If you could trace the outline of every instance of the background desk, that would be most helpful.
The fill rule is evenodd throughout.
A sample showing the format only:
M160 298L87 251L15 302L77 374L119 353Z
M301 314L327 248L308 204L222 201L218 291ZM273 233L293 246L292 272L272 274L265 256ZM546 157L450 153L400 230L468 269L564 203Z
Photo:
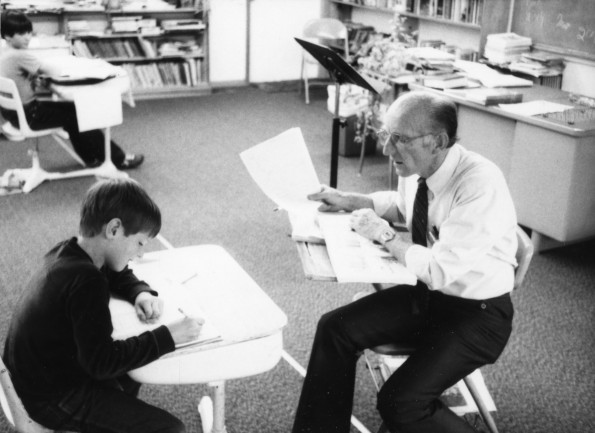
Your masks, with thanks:
M497 107L487 107L456 96L447 95L458 104L460 143L468 149L480 153L498 165L506 177L517 211L519 223L533 230L532 239L538 252L558 245L562 242L574 242L595 236L595 122L571 125L537 117L522 116L506 112ZM523 94L523 101L544 100L570 105L567 92L540 86L513 89ZM410 84L411 89L428 89L416 84Z
M223 431L223 381L253 375L267 371L274 367L280 359L282 350L282 329L287 323L287 317L224 249L213 245L202 245L149 253L140 261L131 265L136 275L149 283L157 280L156 275L175 276L182 272L187 274L191 268L197 275L183 284L222 335L222 341L201 346L190 346L179 349L145 366L130 372L130 376L138 382L153 384L176 384L209 383L219 387L220 393L215 395L215 431ZM168 288L155 285L155 289L162 292ZM112 300L110 308L114 308L114 302L125 302L120 300ZM168 289L181 289L181 285L174 285Z

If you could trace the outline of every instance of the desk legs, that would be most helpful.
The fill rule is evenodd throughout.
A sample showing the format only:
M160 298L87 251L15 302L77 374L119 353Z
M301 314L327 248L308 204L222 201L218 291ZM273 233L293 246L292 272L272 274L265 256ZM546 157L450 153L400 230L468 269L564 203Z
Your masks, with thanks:
M113 163L111 157L111 128L106 126L104 133L104 149L105 158L102 164L98 167L90 170L94 173L91 173L99 177L112 179L119 178L127 178L130 176L128 174L122 171L117 169Z
M213 401L207 396L203 397L198 405L198 409L201 419L203 433L227 433L225 425L225 381L209 382L209 386L213 388Z

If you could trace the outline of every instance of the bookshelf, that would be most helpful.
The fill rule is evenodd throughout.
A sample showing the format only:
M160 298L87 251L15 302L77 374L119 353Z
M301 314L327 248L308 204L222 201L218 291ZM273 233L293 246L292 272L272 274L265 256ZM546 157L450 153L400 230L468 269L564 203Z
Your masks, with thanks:
M354 16L376 17L386 22L397 9L399 14L408 18L411 26L419 31L419 40L428 39L426 33L430 35L429 39L433 39L436 33L447 31L452 34L459 34L460 39L469 39L470 36L477 41L476 50L481 53L485 45L487 34L505 32L508 21L510 0L326 0L325 9L325 14L345 22L355 21ZM429 31L433 27L437 28L433 32Z
M63 33L70 44L72 55L90 58L102 58L111 63L123 67L130 77L133 95L137 99L151 99L202 95L212 93L208 75L208 8L200 1L195 7L162 7L156 8L144 7L109 10L102 7L66 7L58 11L49 12L39 11L30 15L37 29L36 22L53 22L54 32Z

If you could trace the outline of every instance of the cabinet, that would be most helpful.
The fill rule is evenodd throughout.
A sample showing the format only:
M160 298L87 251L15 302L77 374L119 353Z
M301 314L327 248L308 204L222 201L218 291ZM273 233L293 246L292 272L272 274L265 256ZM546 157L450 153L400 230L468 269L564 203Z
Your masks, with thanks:
M208 74L208 10L206 3L200 2L197 6L180 8L167 7L154 9L146 7L107 10L101 7L77 8L65 8L54 14L39 12L32 19L36 28L36 21L54 21L57 31L65 34L74 55L91 58L102 58L113 64L121 66L128 72L134 97L138 99L149 99L199 95L211 92Z
M397 10L400 15L408 18L408 23L414 30L418 30L420 40L429 39L443 39L448 44L458 45L462 48L470 48L481 53L483 49L488 34L506 32L511 0L351 0L326 0L325 15L345 21L362 21L366 24L375 25L379 31L386 32L390 31L389 21Z

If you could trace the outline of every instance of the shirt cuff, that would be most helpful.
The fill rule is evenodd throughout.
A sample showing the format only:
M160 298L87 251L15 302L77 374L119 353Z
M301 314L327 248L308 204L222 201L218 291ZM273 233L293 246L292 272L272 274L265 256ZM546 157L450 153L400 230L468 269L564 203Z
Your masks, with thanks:
M406 267L416 275L420 280L429 285L429 277L428 273L429 265L432 255L431 249L420 245L414 244L408 248L405 254L405 259Z
M159 355L160 356L175 350L175 344L172 335L166 325L162 325L152 331L156 341Z
M394 198L395 193L392 191L380 191L369 194L371 199L372 199L375 213L382 217L391 209Z

